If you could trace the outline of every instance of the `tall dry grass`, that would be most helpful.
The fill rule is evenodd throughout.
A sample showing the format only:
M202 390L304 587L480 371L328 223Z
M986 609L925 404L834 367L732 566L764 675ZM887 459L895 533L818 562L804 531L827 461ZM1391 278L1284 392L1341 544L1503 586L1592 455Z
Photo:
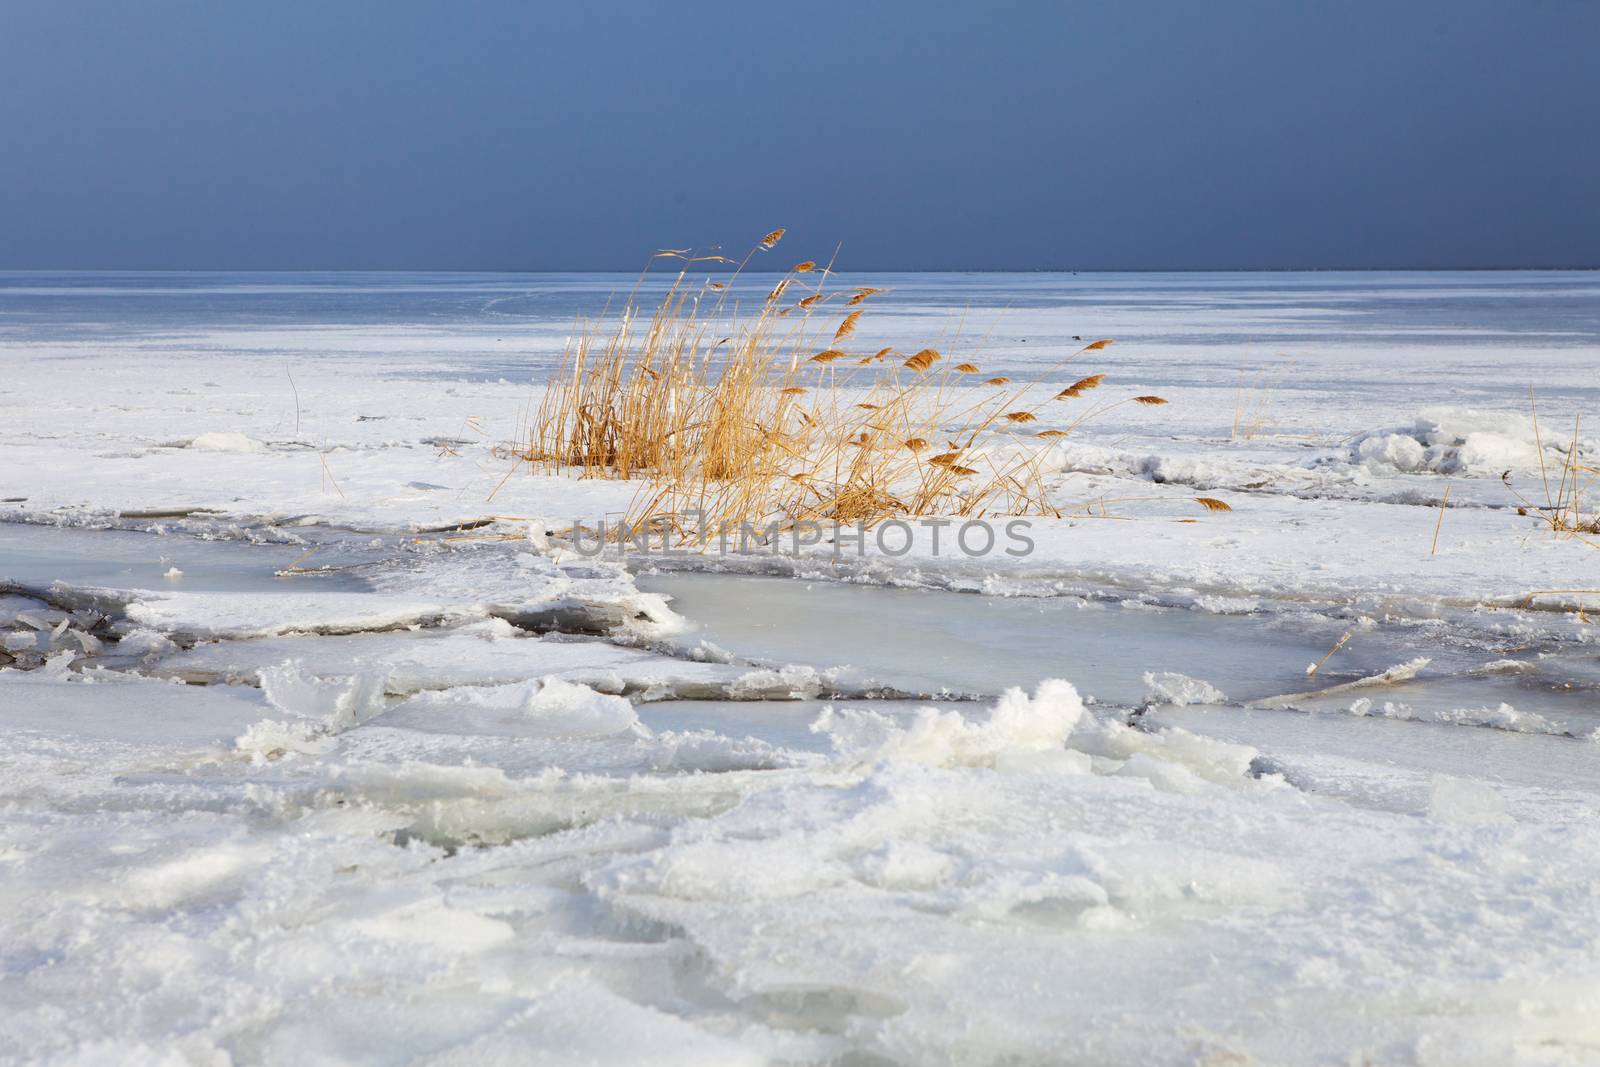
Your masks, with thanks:
M1236 441L1249 441L1276 431L1277 425L1274 408L1282 380L1293 371L1293 363L1286 366L1265 366L1252 370L1241 367L1235 391L1234 411L1230 439Z
M1523 493L1513 484L1510 470L1502 474L1502 481L1520 501L1517 513L1536 517L1557 536L1575 538L1596 547L1600 546L1600 518L1600 469L1585 461L1581 433L1581 416L1575 416L1570 437L1563 446L1559 437L1552 446L1562 457L1558 466L1550 464L1546 458L1545 434L1541 426L1536 397L1530 387L1530 409L1536 449L1540 465L1540 479L1544 503L1540 504Z
M1061 515L1049 498L1050 454L1055 444L1089 419L1125 404L1159 407L1166 400L1146 393L1094 404L1106 373L1067 374L1069 362L1105 350L1111 340L1093 341L1023 380L986 375L974 354L957 361L932 346L909 352L858 345L857 332L880 288L835 286L832 268L809 260L795 264L748 307L730 301L734 283L755 257L767 257L785 234L779 229L765 236L741 263L674 249L657 254L680 267L658 302L645 309L636 287L613 322L586 323L573 338L528 430L521 456L538 470L641 481L625 521L680 539L702 539L744 523L786 526L812 520L872 524L900 516ZM734 266L731 278L716 279L693 269L706 261Z

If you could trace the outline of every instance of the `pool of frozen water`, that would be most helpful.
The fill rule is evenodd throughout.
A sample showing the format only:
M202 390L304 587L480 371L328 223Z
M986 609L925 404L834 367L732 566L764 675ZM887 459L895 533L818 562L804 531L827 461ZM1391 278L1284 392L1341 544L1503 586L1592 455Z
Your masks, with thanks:
M690 645L706 640L734 654L760 660L855 667L881 683L922 691L943 687L956 692L995 693L1010 685L1029 686L1050 676L1070 679L1100 700L1133 704L1145 699L1145 671L1174 671L1211 682L1237 700L1307 689L1306 666L1325 655L1340 631L1251 616L1225 616L1088 601L1076 597L1024 598L709 573L641 575L639 587L671 596L673 608L693 622L694 629L679 640ZM1399 652L1358 645L1333 669L1324 668L1323 681L1337 681L1335 669L1354 677L1392 665Z
M1600 663L1594 651L1578 645L1557 655L1524 651L1522 670L1474 674L1501 656L1414 626L1383 626L1359 632L1310 680L1305 668L1325 656L1349 623L1303 610L1230 615L1077 597L1010 597L720 573L681 572L638 576L641 590L666 594L691 627L673 640L686 653L706 642L751 663L842 669L849 688L873 685L921 696L980 697L1054 677L1066 678L1096 700L1132 707L1151 699L1146 672L1173 672L1208 682L1239 704L1362 678L1418 656L1433 661L1416 680L1400 685L1296 699L1301 709L1344 714L1358 698L1404 705L1388 717L1436 719L1463 708L1494 708L1503 703L1545 717L1554 729L1585 735L1600 726ZM0 522L0 580L39 589L59 580L83 586L253 594L298 590L360 591L370 587L357 570L336 567L318 575L279 576L278 571L305 561L303 547ZM716 705L714 701L658 707L651 714L729 719L727 732L739 732L741 719L784 734L771 740L806 747L814 709ZM393 554L370 540L333 536L310 563L368 561Z
M294 565L307 554L305 547L290 545L264 545L232 540L206 540L180 536L160 536L134 531L0 523L0 580L40 589L58 581L79 586L134 589L245 593L280 591L297 583L316 582L318 588L358 591L369 587L363 579L348 573L333 572L281 577L274 572Z
M1591 820L1600 809L1600 755L1592 742L1544 734L1468 728L1338 714L1228 707L1161 708L1146 715L1148 726L1177 727L1218 740L1248 745L1262 754L1256 766L1261 773L1278 773L1301 790L1340 796L1356 804L1421 813L1435 806L1440 776L1468 780L1496 790L1495 806L1510 804L1513 810L1537 808L1537 818Z
M1358 633L1309 680L1306 667L1326 656L1348 624L1309 613L1226 615L1059 597L1023 598L724 574L682 572L639 576L640 588L668 595L693 627L677 639L686 648L706 641L734 655L758 661L852 668L866 680L916 693L989 694L1053 677L1066 678L1099 701L1136 706L1149 698L1146 672L1174 672L1211 683L1235 703L1258 701L1365 678L1417 657L1429 657L1431 665L1413 682L1296 700L1298 706L1341 711L1361 697L1402 702L1420 717L1432 712L1510 704L1586 733L1600 725L1600 694L1583 669L1593 665L1593 653L1528 657L1527 670L1484 674L1469 673L1502 656L1430 638L1416 628Z

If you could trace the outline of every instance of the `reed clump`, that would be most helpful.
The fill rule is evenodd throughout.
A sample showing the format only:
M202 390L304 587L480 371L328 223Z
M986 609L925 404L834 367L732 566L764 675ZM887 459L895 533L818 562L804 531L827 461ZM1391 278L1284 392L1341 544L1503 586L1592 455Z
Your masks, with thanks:
M1585 460L1580 415L1574 418L1570 439L1563 441L1557 437L1551 444L1561 458L1558 465L1549 463L1546 457L1545 435L1539 420L1537 402L1530 388L1530 408L1535 445L1539 458L1543 504L1538 503L1520 491L1514 484L1509 470L1502 474L1502 481L1519 501L1518 514L1535 517L1558 537L1574 538L1600 548L1600 505L1597 500L1600 490L1600 468Z
M1241 367L1235 393L1234 411L1230 436L1232 441L1247 441L1276 432L1278 423L1273 409L1283 380L1294 373L1294 363L1283 366L1260 367L1253 372Z
M1052 447L1087 420L1126 403L1156 408L1166 400L1144 393L1099 403L1084 398L1104 384L1104 372L1062 381L1068 361L1109 347L1110 339L1092 342L1021 382L1005 376L985 377L975 354L957 361L933 346L910 352L857 346L857 333L879 287L837 286L831 266L805 259L743 305L731 300L735 282L756 256L768 257L785 233L775 229L741 262L674 249L657 253L679 267L658 300L646 309L637 286L613 321L580 325L517 451L535 470L640 481L625 524L689 542L748 523L786 527L806 521L875 524L898 516L1061 516L1046 490ZM735 268L726 281L696 270L706 262Z

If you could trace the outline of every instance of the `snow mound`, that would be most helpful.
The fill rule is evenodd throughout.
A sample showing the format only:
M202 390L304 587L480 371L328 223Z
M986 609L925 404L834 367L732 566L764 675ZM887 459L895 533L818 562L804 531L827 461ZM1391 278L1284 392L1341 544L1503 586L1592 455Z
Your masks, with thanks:
M1375 473L1429 473L1473 477L1498 477L1502 472L1535 473L1541 469L1541 442L1545 468L1563 466L1570 438L1553 432L1536 433L1531 414L1507 414L1452 407L1423 408L1412 427L1369 432L1351 441L1349 459ZM1580 442L1580 452L1592 453L1596 448L1595 442Z
M1449 822L1494 824L1511 822L1504 799L1496 788L1489 783L1441 775L1434 779L1429 802L1429 813L1436 819Z
M956 711L922 707L908 720L870 710L825 708L811 728L828 736L836 756L845 763L882 765L915 764L944 768L991 768L1005 773L1091 774L1141 778L1162 792L1198 793L1215 784L1237 785L1247 780L1256 749L1214 740L1174 728L1152 731L1133 728L1115 719L1090 715L1072 684L1056 678L1040 683L1032 698L1016 687L1006 691L985 718L973 720Z
M650 768L657 772L675 771L720 773L744 770L767 770L779 768L812 766L823 758L819 755L782 748L757 738L735 738L710 730L664 731L651 738Z
M235 740L235 750L254 763L263 763L291 754L320 755L333 751L338 741L324 730L309 722L288 722L280 720L264 719L249 727Z
M472 724L483 727L507 726L522 735L551 738L584 738L627 734L648 738L649 730L640 722L628 698L601 692L593 686L552 675L537 679L497 685L466 685L416 694L396 710L405 714L447 717L459 728Z
M1095 773L1144 779L1161 791L1196 795L1211 785L1238 787L1250 782L1251 765L1260 753L1253 747L1201 736L1181 728L1169 727L1157 730L1137 729L1110 718L1087 718L1070 742L1074 750L1092 756Z
M538 691L528 696L523 706L524 714L549 726L552 731L571 736L590 736L642 731L644 727L639 722L631 703L623 697L601 693L587 685L566 681L556 676L543 679Z
M1085 712L1082 699L1070 682L1054 679L1041 682L1031 699L1019 688L1008 688L983 721L972 722L956 711L941 711L928 707L919 709L908 725L882 712L826 707L812 726L813 731L827 735L837 755L849 761L907 761L937 766L993 766L1003 754L1060 750Z
M238 432L207 432L190 439L185 447L193 450L236 453L248 453L264 451L265 447L263 443Z

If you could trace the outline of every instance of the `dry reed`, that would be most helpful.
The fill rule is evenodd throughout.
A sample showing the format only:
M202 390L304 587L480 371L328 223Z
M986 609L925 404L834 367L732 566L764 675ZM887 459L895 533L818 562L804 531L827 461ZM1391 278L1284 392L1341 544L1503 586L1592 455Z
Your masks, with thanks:
M1241 367L1235 394L1234 412L1230 437L1234 441L1249 441L1259 436L1276 431L1277 423L1273 410L1281 382L1293 374L1296 365L1291 364L1262 367L1253 372Z
M751 310L728 303L734 282L751 259L783 238L782 229L767 234L726 280L712 281L690 271L694 263L731 261L672 248L658 255L683 261L653 310L641 307L637 286L613 324L588 323L576 333L517 453L538 470L641 481L625 525L691 543L746 524L784 527L827 520L870 525L899 516L1062 515L1048 497L1049 456L1057 442L1086 420L1123 404L1165 405L1161 396L1137 395L1074 414L1065 403L1103 385L1103 372L1080 377L1064 387L1048 383L1073 357L1106 349L1112 340L1093 341L1019 384L1006 376L989 377L980 388L960 385L962 377L982 373L976 359L951 365L931 346L899 360L889 347L856 358L848 349L866 310L860 306L883 290L875 287L829 288L833 268L808 260L795 264ZM1209 511L1229 510L1221 500L1196 498ZM1019 431L1044 419L1062 422L1027 434ZM827 309L841 303L851 309L835 320Z
M1502 482L1519 501L1518 514L1536 517L1558 537L1574 538L1599 548L1600 541L1589 540L1592 535L1600 535L1600 509L1593 503L1596 477L1600 475L1600 468L1584 462L1581 432L1581 417L1575 417L1571 436L1563 450L1559 443L1555 447L1563 452L1553 491L1535 395L1530 387L1530 409L1544 501L1542 506L1523 494L1513 483L1509 469L1501 475Z
M1307 677L1314 676L1321 667L1351 639L1353 632L1347 630L1325 656L1306 670Z
M1439 506L1439 510L1430 550L1430 556L1436 555L1438 542L1448 504L1451 486L1447 479Z

